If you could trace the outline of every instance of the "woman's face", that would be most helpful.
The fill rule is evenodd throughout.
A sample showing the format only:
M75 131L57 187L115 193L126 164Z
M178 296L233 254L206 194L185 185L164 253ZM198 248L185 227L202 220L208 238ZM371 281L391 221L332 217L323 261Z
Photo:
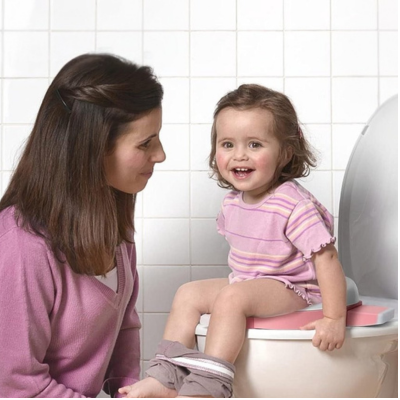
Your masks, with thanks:
M105 156L105 168L107 183L114 188L123 192L133 194L142 191L146 186L149 179L152 175L155 164L163 162L166 157L159 136L162 123L162 108L156 108L143 117L127 124L122 133L117 139L113 151Z

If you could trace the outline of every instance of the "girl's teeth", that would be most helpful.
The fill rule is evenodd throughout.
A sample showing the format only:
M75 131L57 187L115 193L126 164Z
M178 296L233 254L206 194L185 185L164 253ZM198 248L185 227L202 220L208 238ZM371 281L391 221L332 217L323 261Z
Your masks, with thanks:
M248 176L252 170L251 169L243 168L235 168L234 171L235 175L239 178L244 178Z

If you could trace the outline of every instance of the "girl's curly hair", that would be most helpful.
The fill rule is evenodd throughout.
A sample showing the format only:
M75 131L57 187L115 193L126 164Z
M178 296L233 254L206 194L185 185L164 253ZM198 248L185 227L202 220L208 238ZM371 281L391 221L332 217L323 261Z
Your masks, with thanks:
M220 99L214 112L214 120L211 133L211 150L209 158L209 165L212 172L212 176L217 180L220 187L231 189L235 189L232 185L222 177L219 171L215 160L217 136L216 124L217 118L221 110L230 107L240 111L258 108L268 110L273 116L273 121L274 133L280 144L280 155L277 169L276 169L272 186L292 179L309 176L311 167L316 167L316 159L312 152L309 144L305 138L298 120L297 114L291 102L287 96L281 93L256 84L243 84L236 89L228 93ZM288 150L292 151L292 156L289 162L285 164L284 157Z

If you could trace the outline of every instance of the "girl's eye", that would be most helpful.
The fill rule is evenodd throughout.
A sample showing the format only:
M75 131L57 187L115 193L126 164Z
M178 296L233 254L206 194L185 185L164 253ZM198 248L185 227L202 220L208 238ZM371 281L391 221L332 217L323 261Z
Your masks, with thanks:
M261 147L261 144L256 142L250 142L249 145L249 147L253 149Z
M223 142L222 145L223 148L232 148L233 146L234 145L230 142Z

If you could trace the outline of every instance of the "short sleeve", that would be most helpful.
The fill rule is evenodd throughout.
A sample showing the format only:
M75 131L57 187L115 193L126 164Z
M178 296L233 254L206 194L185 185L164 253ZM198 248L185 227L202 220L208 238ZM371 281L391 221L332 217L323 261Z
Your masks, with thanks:
M293 210L289 218L286 228L286 236L289 240L297 249L303 253L303 258L307 260L311 258L313 254L319 251L328 244L335 243L335 238L333 235L332 216L326 212L326 216L311 200L307 199L299 202Z

